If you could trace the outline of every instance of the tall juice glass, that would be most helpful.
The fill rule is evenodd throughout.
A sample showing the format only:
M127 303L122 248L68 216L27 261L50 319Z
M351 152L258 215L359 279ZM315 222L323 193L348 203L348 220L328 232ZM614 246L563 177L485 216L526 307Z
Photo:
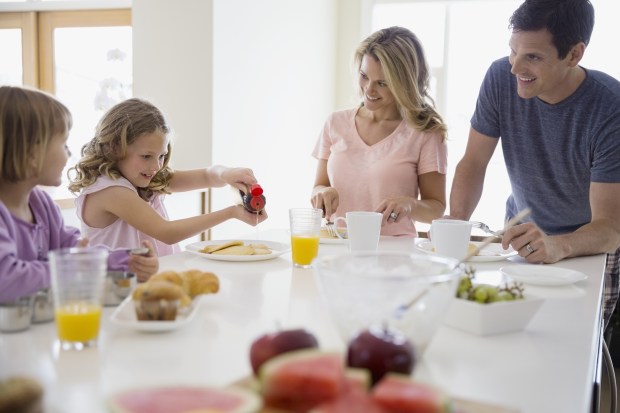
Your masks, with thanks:
M49 252L49 259L58 338L63 349L82 349L95 346L99 335L101 314L106 273L108 252L104 249L86 248L68 248Z
M313 208L293 208L289 210L291 238L292 259L294 267L305 268L311 268L312 260L317 257L318 253L322 210Z

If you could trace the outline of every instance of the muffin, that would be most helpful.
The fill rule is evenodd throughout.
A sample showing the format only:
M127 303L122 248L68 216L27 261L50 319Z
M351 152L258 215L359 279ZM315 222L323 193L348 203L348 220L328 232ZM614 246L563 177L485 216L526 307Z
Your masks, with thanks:
M182 288L168 281L153 280L139 285L133 292L132 297L137 318L142 321L171 321L176 319L178 309L182 298L184 294Z
M43 413L43 388L38 382L30 378L24 377L11 377L4 380L0 381L0 413Z

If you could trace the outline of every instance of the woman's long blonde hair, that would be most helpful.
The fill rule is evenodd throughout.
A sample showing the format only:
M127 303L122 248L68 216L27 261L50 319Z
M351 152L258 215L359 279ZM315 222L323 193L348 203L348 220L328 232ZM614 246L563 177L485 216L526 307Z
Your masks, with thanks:
M119 161L125 158L127 154L127 147L133 143L136 139L146 133L161 132L165 134L169 133L169 129L163 116L159 109L149 102L141 99L133 98L118 103L107 111L97 125L94 138L82 148L80 161L68 171L70 181L69 190L75 193L91 185L101 176L107 176L113 179L122 177L117 165ZM172 176L172 171L168 165L171 154L171 146L169 142L162 167L152 179L146 188L137 188L140 197L148 201L154 194L163 193L168 193L167 188Z
M402 118L411 126L418 130L424 131L439 132L445 137L447 136L447 128L442 118L435 108L433 99L429 94L430 74L422 46L416 35L409 30L401 27L394 26L377 31L364 40L357 49L354 56L355 67L359 71L363 57L368 54L381 64L388 86L395 99Z

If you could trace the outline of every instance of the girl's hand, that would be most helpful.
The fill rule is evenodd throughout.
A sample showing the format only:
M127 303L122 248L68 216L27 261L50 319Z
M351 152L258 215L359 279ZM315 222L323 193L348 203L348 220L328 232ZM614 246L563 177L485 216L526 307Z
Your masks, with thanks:
M257 181L252 170L248 168L226 168L222 171L221 178L227 184L235 187L242 190L243 192L247 192L247 188L249 185L256 184Z
M235 206L234 214L237 219L248 224L252 226L257 226L258 223L265 221L268 217L266 210L264 209L259 213L253 213L249 212L242 206Z
M79 238L76 245L77 248L83 248L88 247L89 241L89 239L87 238Z
M154 251L152 243L146 240L141 244L149 250L146 255L130 255L128 265L128 270L136 274L138 282L143 282L148 280L150 276L158 272L159 268L159 261Z

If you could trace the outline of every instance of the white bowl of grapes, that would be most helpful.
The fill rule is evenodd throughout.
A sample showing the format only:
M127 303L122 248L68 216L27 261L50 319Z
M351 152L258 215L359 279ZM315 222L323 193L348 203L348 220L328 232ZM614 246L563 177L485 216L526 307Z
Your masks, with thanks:
M507 282L500 278L501 282L482 282L476 275L474 271L470 270L460 278L456 294L457 299L453 301L444 320L445 325L477 335L482 336L510 333L524 330L535 316L545 299L527 293L521 283L513 281Z
M404 337L413 348L417 355L422 355L443 321L451 302L455 300L456 289L459 279L464 273L457 260L435 256L392 251L378 251L325 256L317 258L313 263L315 277L322 296L328 308L331 318L345 344L351 344L352 340L363 338L369 335L383 335L382 339L397 341L397 337Z

